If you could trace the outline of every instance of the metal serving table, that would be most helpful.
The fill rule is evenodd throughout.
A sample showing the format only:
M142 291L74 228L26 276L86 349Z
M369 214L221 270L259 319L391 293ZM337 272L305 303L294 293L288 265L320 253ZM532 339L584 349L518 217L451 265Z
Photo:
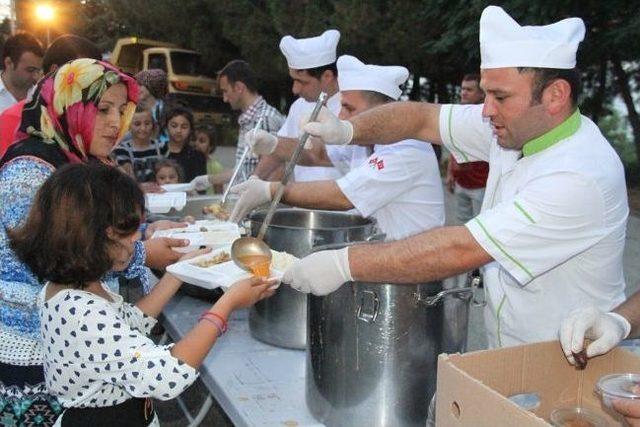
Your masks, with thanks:
M188 415L192 426L198 425L211 406L211 395L218 402L235 426L312 426L319 427L324 426L312 417L305 401L305 370L306 356L304 351L282 349L259 342L250 336L248 321L248 309L235 312L229 321L228 332L217 341L200 368L201 379L211 394L195 418ZM176 341L186 334L195 324L203 311L211 307L210 303L177 293L163 311L164 318L163 324L169 336Z

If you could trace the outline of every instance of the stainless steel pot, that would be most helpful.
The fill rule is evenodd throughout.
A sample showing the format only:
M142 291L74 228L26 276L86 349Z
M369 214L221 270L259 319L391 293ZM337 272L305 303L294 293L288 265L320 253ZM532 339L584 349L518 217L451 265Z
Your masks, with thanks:
M370 427L383 426L425 426L429 401L435 390L436 382L437 355L443 352L461 352L466 341L469 303L472 292L470 288L444 289L442 282L411 285L378 284L354 282L343 285L339 290L325 297L308 295L308 332L306 400L313 415L328 426Z
M372 236L374 229L374 221L342 212L306 210L301 209L285 208L276 211L264 239L273 250L284 251L301 258L312 252L313 248L330 243L343 243L363 241ZM286 348L305 349L307 341L306 321L307 317L307 306L306 295L298 292L288 286L280 286L275 295L258 303L251 309L249 320L251 334L257 339L270 344ZM249 219L252 236L256 236L267 211L259 211L252 214Z

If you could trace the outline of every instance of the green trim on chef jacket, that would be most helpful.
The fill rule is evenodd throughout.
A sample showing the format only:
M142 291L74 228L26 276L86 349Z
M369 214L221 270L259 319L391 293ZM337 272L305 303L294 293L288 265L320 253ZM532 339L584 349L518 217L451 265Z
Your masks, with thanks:
M514 204L519 211L532 223L535 224L536 222L530 214L516 201L514 201Z
M576 133L580 126L581 122L581 116L578 108L574 113L562 123L548 132L528 142L523 146L522 151L524 157L535 154L548 148L560 141L569 137Z
M465 162L469 162L469 159L465 152L460 149L455 143L453 139L452 132L452 117L453 105L449 105L448 124L448 129L449 139L453 147L464 160Z
M497 339L498 343L498 347L500 348L502 347L501 330L501 312L503 307L506 300L506 294L504 294L500 302L496 312L497 325L496 330Z
M534 278L533 274L521 263L508 253L493 236L491 236L485 227L477 217L473 219L476 221L490 241L510 260L519 267L532 279Z

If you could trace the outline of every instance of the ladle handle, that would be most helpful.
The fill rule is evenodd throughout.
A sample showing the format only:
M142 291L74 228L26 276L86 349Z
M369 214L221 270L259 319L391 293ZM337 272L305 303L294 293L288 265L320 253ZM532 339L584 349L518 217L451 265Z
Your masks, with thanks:
M287 184L301 154L305 144L310 135L306 132L305 132L300 136L298 144L292 156L287 164L282 178L281 183L273 197L271 204L263 221L257 237L258 239L262 240L278 205L283 195L286 184ZM310 117L310 121L315 121L322 107L327 99L327 93L322 92L319 96L315 106Z
M240 170L241 169L248 154L251 148L247 142L246 146L242 155L237 164L224 192L221 200L221 204L225 203L231 188L235 182ZM264 118L265 113L263 112L258 121L253 129L254 133L258 129L259 129L261 125Z

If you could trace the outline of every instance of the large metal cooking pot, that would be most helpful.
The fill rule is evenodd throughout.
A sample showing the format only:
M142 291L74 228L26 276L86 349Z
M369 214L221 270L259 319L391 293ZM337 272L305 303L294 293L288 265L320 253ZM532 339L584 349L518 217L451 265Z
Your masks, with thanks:
M374 231L374 221L362 217L341 212L308 210L289 208L276 210L264 238L265 242L274 250L285 251L298 257L303 257L311 253L314 247L331 243L343 243L363 241L371 237ZM274 296L258 303L250 311L249 323L252 336L264 342L286 348L305 349L307 341L306 321L307 317L307 305L306 296L285 285L280 287ZM249 216L251 235L256 236L267 211L258 211Z
M437 355L443 352L461 352L466 341L469 304L472 292L471 288L443 289L443 281L416 285L402 285L349 282L328 296L308 296L308 338L306 384L306 399L313 416L328 426L370 427L383 426L424 426L430 399L436 389ZM445 281L452 284L456 281Z

